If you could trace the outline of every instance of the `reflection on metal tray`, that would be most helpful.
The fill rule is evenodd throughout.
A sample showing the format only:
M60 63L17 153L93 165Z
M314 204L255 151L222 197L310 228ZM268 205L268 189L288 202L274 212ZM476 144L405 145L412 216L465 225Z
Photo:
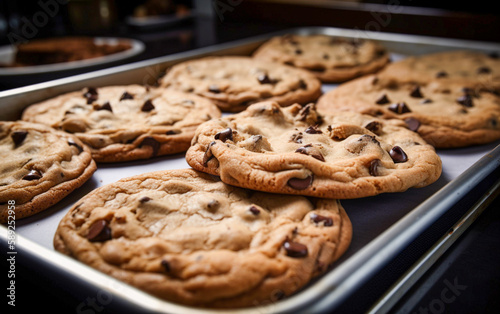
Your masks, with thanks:
M63 278L73 290L81 290L83 294L93 296L103 291L113 296L113 304L121 304L131 310L160 313L252 313L256 311L264 313L295 312L306 309L321 312L334 309L421 234L438 219L456 205L462 196L473 189L500 165L500 147L498 142L487 145L451 150L437 150L443 162L443 174L438 181L427 187L396 194L384 194L368 198L341 201L353 224L353 238L350 248L342 258L334 264L329 272L313 281L301 291L284 300L250 309L222 310L194 309L161 300L95 270L55 251L52 246L52 238L61 218L77 200L95 188L122 178L154 170L185 168L189 167L182 155L119 164L101 165L91 180L58 204L41 213L16 222L17 247L19 252L32 259L37 268ZM17 119L23 109L31 103L84 87L138 83L150 83L169 66L184 60L210 55L248 55L262 43L272 36L288 33L305 34L317 33L356 38L362 37L379 41L391 51L394 59L416 54L453 49L473 49L485 51L500 50L500 46L487 43L382 33L373 33L331 28L298 28L144 61L11 90L0 92L0 108L4 119ZM0 229L0 237L6 241L7 230L3 225ZM334 89L336 85L325 85L323 90ZM444 235L449 230L441 230Z

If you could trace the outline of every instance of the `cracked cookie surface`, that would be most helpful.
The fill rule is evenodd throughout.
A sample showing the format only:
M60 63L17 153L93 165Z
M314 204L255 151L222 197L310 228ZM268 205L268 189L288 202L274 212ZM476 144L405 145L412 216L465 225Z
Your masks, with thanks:
M29 106L23 113L22 120L46 124L54 128L74 134L86 145L90 148L94 159L98 162L117 162L144 159L183 152L188 148L197 126L203 122L220 116L221 112L213 103L206 99L194 95L172 90L167 90L136 85L112 86L85 89L69 93Z
M54 130L48 126L20 121L1 121L0 126L0 194L0 221L4 223L14 218L19 219L33 215L46 209L58 202L89 179L96 170L96 165L89 151L78 138L70 134ZM15 208L15 216L9 213L9 208Z
M373 40L359 39L350 39L325 35L299 35L287 34L287 35L275 37L266 42L253 53L253 58L281 63L308 70L324 83L337 83L344 82L363 75L377 72L390 62L389 52L380 44Z
M464 147L473 145L484 144L500 139L500 97L487 91L476 89L465 84L439 81L430 81L425 84L405 83L398 80L376 75L370 75L353 81L345 83L323 95L318 101L317 108L320 112L352 111L388 119L399 119L406 122L408 127L419 134L429 143L438 148Z
M316 100L321 94L321 83L315 76L304 70L281 64L256 59L244 56L228 56L216 57L212 56L183 62L173 66L161 80L162 86L196 94L208 98L218 105L223 112L240 112L253 103L265 100L272 100L277 102L282 106L288 106L294 103L304 104Z
M213 176L190 169L180 169L148 173L124 179L94 190L75 204L60 222L54 238L55 249L116 278L166 300L194 306L215 307L248 307L275 302L298 291L314 277L326 271L347 249L351 241L352 227L349 219L337 200L265 193L228 186Z
M423 187L437 180L441 173L441 161L434 148L428 144L416 133L408 129L403 121L395 120L383 120L353 112L340 112L323 116L317 112L312 103L304 107L297 105L284 108L273 102L262 102L253 105L243 112L204 123L198 129L192 143L186 154L186 160L190 166L197 170L220 176L221 180L228 184L258 190L276 193L317 196L341 199L365 197L385 192L400 192L412 187Z

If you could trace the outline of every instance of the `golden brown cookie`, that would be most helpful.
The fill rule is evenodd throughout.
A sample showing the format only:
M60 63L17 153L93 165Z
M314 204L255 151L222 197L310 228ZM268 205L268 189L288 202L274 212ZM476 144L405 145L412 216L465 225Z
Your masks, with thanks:
M397 120L383 120L353 112L341 112L329 115L319 114L312 104L302 107L298 105L282 108L275 102L262 102L253 105L241 113L203 123L198 129L192 143L186 154L187 163L197 170L220 176L221 180L228 184L268 192L343 199L364 197L386 192L400 192L412 187L422 187L431 183L438 179L441 173L441 161L432 146L427 144L418 134L407 129L404 122Z
M485 52L466 50L449 50L447 51L411 56L390 64L380 72L383 75L401 82L410 83L425 84L436 80L445 84L452 83L461 84L477 90L485 90L498 93L500 92L500 60L498 55L499 51Z
M425 85L409 82L405 83L395 79L389 79L385 76L371 75L349 82L345 83L323 95L317 103L317 109L321 112L353 111L387 119L399 119L407 123L408 128L418 133L427 142L438 148L464 147L474 145L488 143L500 139L500 97L490 92L473 88L461 83L443 82L438 80L430 81Z
M363 39L350 39L325 35L296 35L289 34L282 36L277 36L266 42L253 53L253 57L262 60L271 61L289 65L307 70L312 73L323 82L328 83L337 83L344 82L363 75L377 72L390 62L389 52L382 45L375 41Z
M244 56L228 56L216 57L212 56L183 62L173 66L161 80L162 86L196 94L208 98L218 105L221 110L227 112L238 112L243 110L251 104L264 100L272 100L277 102L282 106L288 106L295 103L305 104L316 100L321 94L321 83L315 76L304 70L281 64L251 58Z
M167 90L136 85L127 86L111 86L95 88L86 88L82 90L61 95L28 107L23 113L22 120L46 124L54 128L75 134L84 144L90 147L94 159L98 162L118 162L142 159L178 153L186 151L198 125L210 119L220 117L221 112L213 103L204 98L174 90Z
M153 172L131 177L96 189L76 203L59 224L54 239L55 249L116 278L165 300L192 306L236 308L266 304L289 296L304 286L314 277L325 272L347 249L351 241L352 229L349 219L338 201L331 199L316 199L304 197L262 193L229 186L212 176L189 169Z
M0 222L4 223L33 215L46 209L58 202L89 179L96 170L96 165L91 156L90 150L75 136L56 130L44 125L18 121L1 121L0 129Z

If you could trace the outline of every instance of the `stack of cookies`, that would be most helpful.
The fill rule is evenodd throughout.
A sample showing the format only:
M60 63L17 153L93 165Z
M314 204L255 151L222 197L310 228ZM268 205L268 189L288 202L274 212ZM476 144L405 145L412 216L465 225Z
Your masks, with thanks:
M388 51L375 41L338 38L321 35L307 36L287 35L266 41L252 56L215 56L186 61L174 65L155 87L134 85L90 87L27 107L20 122L5 123L2 144L11 155L13 150L32 151L21 146L30 142L31 135L16 134L16 123L24 123L57 133L65 139L68 152L53 154L63 157L57 162L69 169L74 163L84 169L83 156L94 164L142 160L183 152L191 169L163 170L125 178L94 190L75 203L59 224L54 239L54 248L95 268L163 299L190 306L218 308L237 308L264 305L294 294L305 286L315 277L327 271L348 249L352 235L352 225L339 200L373 196L383 193L396 193L432 184L441 176L442 166L435 148L446 140L443 131L465 121L461 115L468 117L465 133L481 133L483 142L499 139L497 96L472 84L461 90L464 100L458 109L446 107L457 94L455 81L450 71L446 82L419 82L398 80L396 63L390 64ZM46 186L42 177L24 173L33 170L49 174L46 168L36 168L36 160L16 161L23 170L4 180L5 193L11 193L19 182ZM436 140L435 113L453 116L453 121L441 123ZM339 87L322 96L322 83L340 83ZM480 143L464 139L467 144ZM0 189L0 202L5 199ZM488 65L494 73L496 65Z

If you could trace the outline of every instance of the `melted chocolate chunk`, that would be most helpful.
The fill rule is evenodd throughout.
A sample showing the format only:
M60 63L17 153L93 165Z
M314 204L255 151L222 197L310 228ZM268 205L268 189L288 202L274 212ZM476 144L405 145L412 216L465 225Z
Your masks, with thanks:
M79 153L83 152L83 147L78 144L72 139L68 139L67 144L68 142L68 145L76 147L78 149Z
M298 113L298 120L301 121L305 121L310 113L311 109L315 105L311 104L307 104L306 106L302 107Z
M288 240L286 240L283 244L284 249L286 250L287 256L298 258L307 256L308 252L307 246L303 244L297 242L293 242Z
M165 271L165 272L169 273L171 270L170 263L168 261L164 260L162 260L161 263L161 265Z
M258 80L260 84L271 84L272 82L268 75L269 74L264 73L262 74L261 74L257 77L257 81Z
M149 112L153 110L154 108L155 110L155 107L150 99L149 99L147 100L146 100L141 108L141 111L145 112Z
M448 73L444 71L441 71L437 72L435 77L438 78L443 78L448 77Z
M211 147L217 142L213 141L208 145L208 146L204 154L203 159L203 166L206 167L207 167L208 163L208 161L212 159L213 157L213 155L211 151Z
M39 180L38 179L42 178L42 175L40 171L36 170L32 170L21 179L29 181L35 180Z
M380 176L379 167L381 167L381 162L379 159L375 159L371 161L369 165L369 171L370 175L375 176Z
M308 134L322 134L323 132L316 126L311 126L307 128L304 132Z
M86 237L89 241L94 242L103 242L111 239L112 238L111 233L111 229L110 229L107 221L103 219L99 219L94 222L90 227L88 233Z
M309 216L314 223L319 224L320 222L324 222L323 226L332 226L333 224L333 220L331 217L327 217L313 213Z
M397 146L394 146L390 151L389 153L395 164L396 163L402 163L407 161L408 159L408 158L406 154L401 147Z
M472 98L473 97L469 94L465 94L457 99L456 101L460 104L466 107L472 107L474 106Z
M303 179L299 178L292 178L288 180L287 184L291 187L297 190L303 190L307 188L311 185L313 181L313 177L311 176L307 176L307 177Z
M260 214L260 210L255 206L254 205L250 206L249 210L252 214L256 216Z
M20 145L25 139L28 133L27 131L14 131L11 133L11 137L16 147Z
M376 121L371 121L373 122L370 122L364 127L375 134L380 135L380 133L382 130L382 125L380 122Z
M419 86L415 86L413 90L410 92L410 96L414 98L423 98L423 93L422 95L421 90Z
M227 128L222 131L215 134L215 139L218 140L222 140L220 141L225 142L228 140L233 140L233 132L231 128Z
M387 96L388 95L384 94L380 96L375 102L377 104L381 105L390 103L390 101Z
M160 143L155 139L152 137L145 137L140 144L139 147L148 146L150 146L152 149L152 156L156 156L158 152L160 147Z
M144 196L140 198L139 201L141 203L145 203L151 200L151 198L147 196Z
M127 92L124 92L120 98L120 101L130 99L134 99L134 96L131 94Z
M324 162L325 160L319 149L316 147L314 147L310 144L307 145L302 147L300 147L294 152L303 154L308 155L314 158Z
M477 71L478 74L487 74L491 73L491 69L488 67L485 66L478 68Z
M421 124L420 123L418 120L412 117L410 117L404 120L410 130L416 132L419 128Z
M208 88L209 91L213 93L217 93L216 94L221 92L220 88L218 86L214 85L210 85Z
M113 111L109 102L107 102L102 105L96 108L96 110L107 110L111 112Z
M88 87L86 92L83 95L83 97L87 99L87 104L91 104L92 103L96 100L98 99L98 93L96 88L92 87Z
M392 104L387 108L390 110L398 114L401 114L411 112L411 111L404 101L399 103Z
M300 79L299 82L299 88L305 90L307 90L307 85L304 80Z

